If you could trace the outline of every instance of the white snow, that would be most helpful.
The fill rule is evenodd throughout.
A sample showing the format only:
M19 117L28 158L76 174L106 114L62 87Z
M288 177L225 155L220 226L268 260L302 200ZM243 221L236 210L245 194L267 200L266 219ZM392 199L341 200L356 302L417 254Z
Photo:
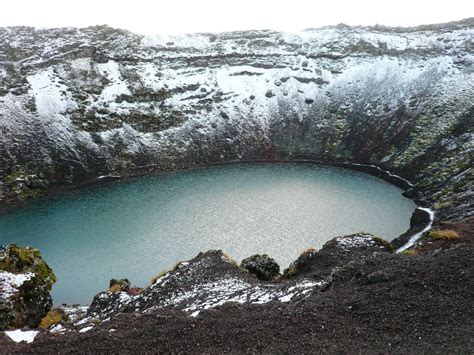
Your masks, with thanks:
M87 326L87 327L80 329L79 332L82 333L90 331L93 327L94 326Z
M92 317L86 317L82 319L77 322L76 321L76 325L82 325L87 323L91 318Z
M336 240L337 244L341 246L344 250L349 251L352 249L357 247L370 246L374 245L375 243L372 236L368 234L361 234L359 235L347 237L340 237L336 238Z
M38 331L30 330L26 331L26 330L17 329L19 330L9 331L5 331L5 334L11 339L16 342L20 342L24 341L28 343L29 343L33 342L36 336L39 332Z
M127 83L124 81L120 72L120 68L118 63L112 60L110 60L106 63L97 64L97 67L101 75L103 75L110 81L109 85L105 87L100 96L99 101L106 102L106 103L114 101L116 97L122 94L127 95L131 95L130 91L127 86Z
M97 145L93 142L89 133L78 131L73 125L71 120L66 113L77 108L77 104L67 86L61 82L60 78L54 71L52 67L50 67L26 78L31 86L29 94L34 97L38 116L47 136L67 151L72 151L75 155L76 160L80 162L83 158L75 149L76 144L81 143L96 151L98 150Z
M422 235L430 229L431 229L434 219L434 215L435 215L434 211L428 208L418 207L418 209L425 211L429 214L430 220L428 224L419 232L415 234L409 239L407 243L398 249L397 248L396 253L400 253L414 245L422 236Z
M187 34L178 36L168 35L155 35L145 36L142 40L142 45L146 47L171 47L184 48L189 47L199 49L203 49L208 48L210 44L209 37L207 36L196 34Z
M58 333L60 334L66 332L66 329L62 326L64 325L58 324L57 324L52 327L51 327L49 331L52 333Z
M30 280L35 274L30 272L28 273L19 274L15 274L5 271L0 271L0 293L3 298L9 298L18 291L18 288L26 281Z
M63 116L62 114L69 109L75 109L77 105L69 91L67 86L59 82L60 78L53 72L53 68L49 68L28 77L28 81L31 86L31 93L35 98L37 110L40 118L45 122L53 116L56 120L58 124L62 124L66 127L70 126L70 121Z

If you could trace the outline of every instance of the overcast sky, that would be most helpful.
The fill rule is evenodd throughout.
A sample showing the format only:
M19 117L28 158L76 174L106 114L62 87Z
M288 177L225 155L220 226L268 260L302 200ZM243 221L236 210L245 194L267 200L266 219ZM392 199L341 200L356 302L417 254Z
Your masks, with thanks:
M409 26L452 21L474 16L474 0L323 0L231 0L79 0L0 0L0 26L25 25L39 27L56 27L69 26L82 27L99 24L104 24L146 34L172 34L196 32L212 32L251 29L272 29L288 31L296 31L306 28L342 23L357 25L367 25L382 24L392 26Z

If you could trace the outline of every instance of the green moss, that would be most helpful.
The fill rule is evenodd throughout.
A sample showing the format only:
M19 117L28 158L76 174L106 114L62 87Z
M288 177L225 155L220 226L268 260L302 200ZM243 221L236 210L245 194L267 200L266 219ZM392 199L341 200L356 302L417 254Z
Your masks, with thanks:
M51 286L56 281L56 277L51 269L43 259L41 253L36 249L29 247L20 247L15 244L10 244L6 250L6 255L0 261L0 269L9 271L10 272L23 272L26 270L30 270L35 273L38 278L51 281Z
M36 271L37 275L38 275L44 279L48 279L51 280L52 283L54 283L58 280L57 279L52 270L43 260L42 261L38 263Z
M285 277L292 278L296 276L297 276L298 273L295 267L291 266L287 268L283 271L283 274Z
M61 323L61 321L66 320L67 316L63 310L58 308L54 308L47 313L45 317L43 317L40 323L39 327L43 329L47 329L54 325Z
M405 250L401 253L404 255L411 256L413 256L417 255L417 251L413 249L409 249L411 250Z
M16 184L18 179L22 179L24 177L24 173L20 172L21 171L17 171L10 174L11 175L6 175L3 179L4 182L9 185L13 185Z
M97 326L98 325L101 323L101 320L97 318L93 318L90 320L90 324L91 323Z
M434 204L434 208L437 210L439 210L451 207L453 205L453 201L444 201L442 202L438 202Z

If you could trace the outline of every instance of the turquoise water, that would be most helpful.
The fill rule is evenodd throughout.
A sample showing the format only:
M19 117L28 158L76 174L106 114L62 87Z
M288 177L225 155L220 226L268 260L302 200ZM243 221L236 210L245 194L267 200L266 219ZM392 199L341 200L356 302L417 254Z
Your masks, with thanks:
M59 279L53 288L53 303L74 303L89 304L94 294L107 288L109 279L128 277L134 285L147 286L152 276L173 266L176 261L188 259L207 249L222 249L239 261L255 253L267 253L275 258L284 268L309 246L318 248L333 237L363 230L390 240L407 230L410 216L415 207L412 201L403 197L400 189L372 176L344 169L305 164L244 164L220 166L166 173L77 190L52 197L31 201L20 208L0 216L0 244L13 243L38 247Z

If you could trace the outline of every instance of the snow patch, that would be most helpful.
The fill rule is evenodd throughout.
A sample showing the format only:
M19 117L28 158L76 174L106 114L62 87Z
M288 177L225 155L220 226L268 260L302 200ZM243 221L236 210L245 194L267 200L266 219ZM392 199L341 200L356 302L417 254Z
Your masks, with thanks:
M39 332L37 331L31 330L27 331L19 329L18 330L10 331L5 331L5 334L11 339L16 342L21 342L23 341L28 343L32 343Z
M29 273L18 274L14 274L6 271L0 271L0 293L3 298L9 298L15 294L20 286L25 282L29 280L34 277L34 273L29 272Z
M114 101L119 95L131 95L126 83L123 79L120 70L119 64L115 61L109 60L107 63L97 64L98 69L101 75L105 76L110 81L109 85L105 87L100 96L99 101L107 103Z
M338 245L342 247L342 249L346 251L350 251L352 248L356 248L368 246L373 246L375 243L372 235L366 234L360 234L358 235L347 237L340 237L336 238L336 241Z

